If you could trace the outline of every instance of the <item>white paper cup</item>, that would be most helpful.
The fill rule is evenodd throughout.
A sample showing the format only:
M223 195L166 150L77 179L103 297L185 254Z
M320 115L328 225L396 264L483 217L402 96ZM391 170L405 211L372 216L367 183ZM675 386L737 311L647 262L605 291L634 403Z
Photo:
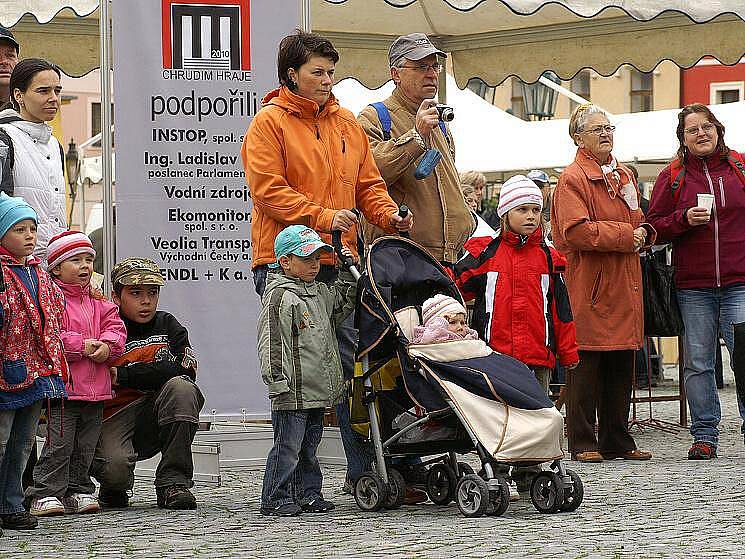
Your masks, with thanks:
M705 193L698 193L697 196L697 205L700 207L705 208L710 216L714 201L714 195Z

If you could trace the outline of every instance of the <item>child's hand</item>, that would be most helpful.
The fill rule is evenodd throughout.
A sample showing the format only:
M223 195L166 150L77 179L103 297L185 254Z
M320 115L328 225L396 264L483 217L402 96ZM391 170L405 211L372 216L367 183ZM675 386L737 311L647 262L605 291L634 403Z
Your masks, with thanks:
M111 367L110 370L111 384L113 385L117 385L118 376L117 373L117 368L115 367Z
M94 353L98 346L100 342L94 339L85 339L84 342L83 355L87 357Z
M574 363L569 365L567 365L564 367L568 370L572 370L576 368L578 366L579 362Z
M342 255L343 255L351 260L352 264L356 266L358 264L358 260L357 259L348 247L344 246L343 247L341 251Z
M105 362L108 358L110 354L110 348L107 343L99 341L96 342L99 344L95 351L88 357L97 363L101 363Z

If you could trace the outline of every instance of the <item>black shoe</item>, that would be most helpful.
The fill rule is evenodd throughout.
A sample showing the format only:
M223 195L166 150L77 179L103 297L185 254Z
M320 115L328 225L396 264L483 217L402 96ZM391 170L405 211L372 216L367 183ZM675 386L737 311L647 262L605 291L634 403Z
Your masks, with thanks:
M318 498L302 506L302 511L310 513L324 513L332 510L335 508L335 504L322 498Z
M195 496L183 485L170 485L172 486L158 487L156 489L158 507L173 510L193 510L197 508L197 502Z
M260 511L262 515L270 516L289 517L299 516L304 510L298 505L294 503L286 503L288 504L281 505L271 508L266 508L262 507Z
M7 530L31 530L36 528L38 524L38 519L33 516L27 511L17 512L18 513L4 514L0 515L3 527Z
M98 500L100 505L103 509L116 509L127 508L129 505L129 495L127 491L110 490L102 486L99 490Z

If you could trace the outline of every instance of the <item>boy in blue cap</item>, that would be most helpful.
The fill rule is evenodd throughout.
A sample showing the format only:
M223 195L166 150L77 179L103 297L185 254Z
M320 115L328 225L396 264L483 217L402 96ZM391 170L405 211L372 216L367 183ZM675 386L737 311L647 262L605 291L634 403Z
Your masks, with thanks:
M0 518L5 529L23 530L36 528L37 520L26 511L23 504L22 474L31 451L43 400L66 398L65 383L68 373L61 337L64 309L64 296L47 273L40 268L40 261L32 255L36 245L37 213L23 200L0 192L0 356L3 362L0 371Z
M277 262L269 267L281 269L269 274L258 321L258 350L263 379L268 386L274 435L274 445L268 456L263 483L261 513L265 515L295 516L303 512L323 513L333 509L334 504L324 499L321 492L322 474L315 452L322 438L324 409L341 401L344 393L342 368L334 329L353 311L356 294L356 282L349 271L342 268L336 282L331 286L315 280L320 269L321 251L333 251L332 247L324 242L314 230L302 225L292 225L282 230L275 240L274 250ZM351 259L352 253L346 248L344 252Z

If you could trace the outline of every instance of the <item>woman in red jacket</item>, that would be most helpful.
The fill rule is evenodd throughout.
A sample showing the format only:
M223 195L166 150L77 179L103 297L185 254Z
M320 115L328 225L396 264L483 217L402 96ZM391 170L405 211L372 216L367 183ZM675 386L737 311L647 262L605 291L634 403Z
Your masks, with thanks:
M742 217L745 213L745 166L741 155L729 149L724 142L724 127L705 105L694 104L686 107L679 113L676 133L680 144L676 159L661 172L656 181L649 208L648 219L663 240L672 241L678 299L685 326L684 346L685 356L684 373L687 397L692 419L690 430L694 440L688 454L690 460L707 460L716 457L721 413L714 372L716 349L720 331L731 354L733 347L733 324L745 321L745 231ZM743 403L739 402L741 416L745 418Z

